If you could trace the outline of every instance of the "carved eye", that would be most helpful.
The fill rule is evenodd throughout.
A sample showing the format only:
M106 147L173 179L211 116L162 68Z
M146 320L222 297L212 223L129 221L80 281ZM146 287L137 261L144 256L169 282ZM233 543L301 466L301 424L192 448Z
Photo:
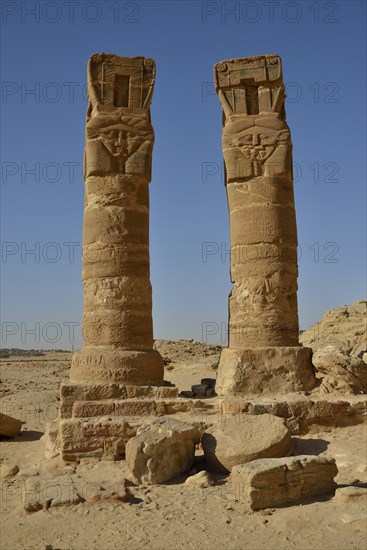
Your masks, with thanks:
M111 129L110 131L106 131L102 133L103 137L111 139L114 137L114 133Z
M245 135L240 139L240 143L243 144L252 144L253 136L251 135Z

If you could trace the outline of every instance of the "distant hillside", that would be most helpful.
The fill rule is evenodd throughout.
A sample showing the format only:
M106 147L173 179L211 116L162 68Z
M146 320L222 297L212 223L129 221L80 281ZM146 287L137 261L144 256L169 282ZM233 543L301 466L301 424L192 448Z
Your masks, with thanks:
M68 353L70 350L60 350L62 349L54 350L37 350L33 349L29 350L27 349L11 348L2 348L0 351L0 358L14 357L19 356L28 357L39 356L43 356L47 353Z

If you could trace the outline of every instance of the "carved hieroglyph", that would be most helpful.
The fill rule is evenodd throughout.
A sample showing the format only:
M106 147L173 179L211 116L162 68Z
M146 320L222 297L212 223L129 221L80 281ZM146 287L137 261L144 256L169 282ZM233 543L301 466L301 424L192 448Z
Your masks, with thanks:
M83 239L83 268L82 275L84 290L83 333L85 347L73 356L71 381L120 382L139 385L160 384L163 380L163 362L159 353L153 350L152 307L152 295L149 268L149 194L148 185L151 179L151 164L154 134L150 119L150 107L155 79L155 65L154 60L142 57L124 58L109 54L95 54L90 58L88 66L88 89L89 105L87 114L84 168L85 182L85 201Z
M306 356L308 352L299 347L297 300L297 234L294 201L292 169L292 146L289 128L285 120L284 91L280 58L274 54L256 57L229 60L216 64L214 70L215 84L223 112L223 125L222 142L225 167L227 194L230 214L231 276L233 287L229 300L229 345L222 355L217 386L219 390L228 376L228 365L236 362L241 366L244 362L256 369L256 363L262 360L256 351L249 357L235 357L229 350L248 350L279 347L296 348L291 354ZM237 373L236 391L241 391L246 385L246 375Z

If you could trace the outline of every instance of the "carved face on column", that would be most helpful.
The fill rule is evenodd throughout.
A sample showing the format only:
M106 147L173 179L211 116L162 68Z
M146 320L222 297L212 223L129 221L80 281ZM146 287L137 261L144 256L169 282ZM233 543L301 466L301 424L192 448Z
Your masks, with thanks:
M154 141L154 133L150 122L146 118L135 116L119 116L100 114L93 115L87 122L86 147L85 166L84 164L85 177L96 175L123 174L134 174L147 175L150 179L151 163L151 158Z
M261 176L275 176L286 175L291 176L291 145L290 132L286 123L278 118L278 114L268 114L256 115L234 115L230 116L223 130L223 150L227 175L227 183L234 181L239 182Z

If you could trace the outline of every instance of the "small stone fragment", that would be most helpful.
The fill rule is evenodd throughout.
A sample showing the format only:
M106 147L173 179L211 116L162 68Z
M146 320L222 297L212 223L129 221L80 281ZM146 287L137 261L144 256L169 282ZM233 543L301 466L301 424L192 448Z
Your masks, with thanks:
M11 477L15 475L19 472L19 469L17 465L4 463L0 465L0 477L1 479Z
M206 488L212 485L213 485L213 481L209 473L205 471L201 471L197 473L197 474L189 476L186 480L184 484L187 486L194 486L202 488Z
M13 437L17 436L21 430L21 421L10 416L0 413L0 436Z

